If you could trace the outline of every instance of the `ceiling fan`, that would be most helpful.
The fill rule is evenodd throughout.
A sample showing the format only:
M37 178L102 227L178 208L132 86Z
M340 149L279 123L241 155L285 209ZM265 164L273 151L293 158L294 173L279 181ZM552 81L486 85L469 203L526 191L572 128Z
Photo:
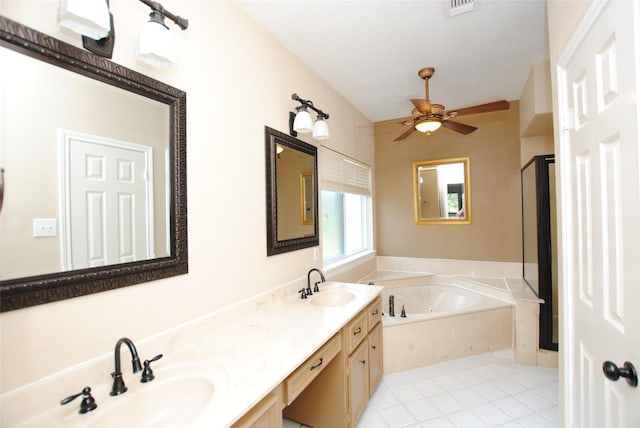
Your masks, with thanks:
M395 141L403 140L416 130L428 134L437 130L442 126L456 132L466 135L478 129L472 126L450 120L458 116L504 110L509 109L509 102L504 100L452 110L445 111L444 105L431 103L429 96L429 79L433 76L435 69L431 67L419 69L418 75L425 80L425 99L410 99L414 106L412 110L412 118L401 123L406 126L412 127L394 140Z

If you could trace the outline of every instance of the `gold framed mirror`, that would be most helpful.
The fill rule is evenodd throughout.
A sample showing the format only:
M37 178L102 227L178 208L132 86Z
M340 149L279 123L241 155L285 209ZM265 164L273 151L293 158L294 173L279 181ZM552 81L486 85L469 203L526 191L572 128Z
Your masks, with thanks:
M469 157L419 161L413 163L413 180L414 216L416 224L471 224L470 167Z

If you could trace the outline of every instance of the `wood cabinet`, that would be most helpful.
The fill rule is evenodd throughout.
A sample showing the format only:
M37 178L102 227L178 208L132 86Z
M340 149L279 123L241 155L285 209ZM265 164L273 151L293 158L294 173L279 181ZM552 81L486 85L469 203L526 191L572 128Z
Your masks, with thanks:
M281 387L279 386L264 398L236 422L232 426L232 428L282 428L283 424L282 417L282 408L283 408Z
M283 415L302 424L316 428L353 428L364 410L370 397L381 380L383 367L382 354L382 306L381 298L377 297L374 301L354 317L335 335L288 377L282 384L284 406ZM263 425L244 425L258 428Z

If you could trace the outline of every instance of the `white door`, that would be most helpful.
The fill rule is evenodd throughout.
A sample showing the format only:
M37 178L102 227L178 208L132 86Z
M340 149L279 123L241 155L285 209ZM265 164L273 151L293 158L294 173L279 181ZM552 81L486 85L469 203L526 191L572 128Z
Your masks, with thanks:
M560 203L560 274L564 296L561 340L564 412L563 425L573 427L640 427L640 388L633 387L623 377L616 381L608 380L603 373L603 363L608 360L620 367L627 361L640 368L640 177L639 169L638 110L640 80L639 59L639 1L594 2L560 59L557 67L560 121L561 125L558 155Z
M66 253L67 269L73 269L136 261L153 257L151 186L149 182L152 148L67 132L64 137L65 145L66 214L65 219Z

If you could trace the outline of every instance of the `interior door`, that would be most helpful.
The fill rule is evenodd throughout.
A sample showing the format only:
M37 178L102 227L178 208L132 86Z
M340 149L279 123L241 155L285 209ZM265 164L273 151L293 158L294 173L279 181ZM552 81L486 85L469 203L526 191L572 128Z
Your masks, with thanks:
M67 170L68 182L67 211L68 235L66 252L67 260L71 262L70 269L136 261L153 257L153 243L152 234L153 226L149 168L151 164L149 147L102 141L89 136L73 135L66 136Z
M639 78L638 55L639 2L635 1L594 2L560 58L557 69L560 119L561 126L559 144L560 246L562 258L560 268L563 293L563 335L561 340L564 411L564 425L574 427L640 427L640 389L631 385L622 377L615 381L607 379L603 372L603 362L610 361L621 369L625 360L640 368L640 260L638 253L640 246L640 191L638 121Z

